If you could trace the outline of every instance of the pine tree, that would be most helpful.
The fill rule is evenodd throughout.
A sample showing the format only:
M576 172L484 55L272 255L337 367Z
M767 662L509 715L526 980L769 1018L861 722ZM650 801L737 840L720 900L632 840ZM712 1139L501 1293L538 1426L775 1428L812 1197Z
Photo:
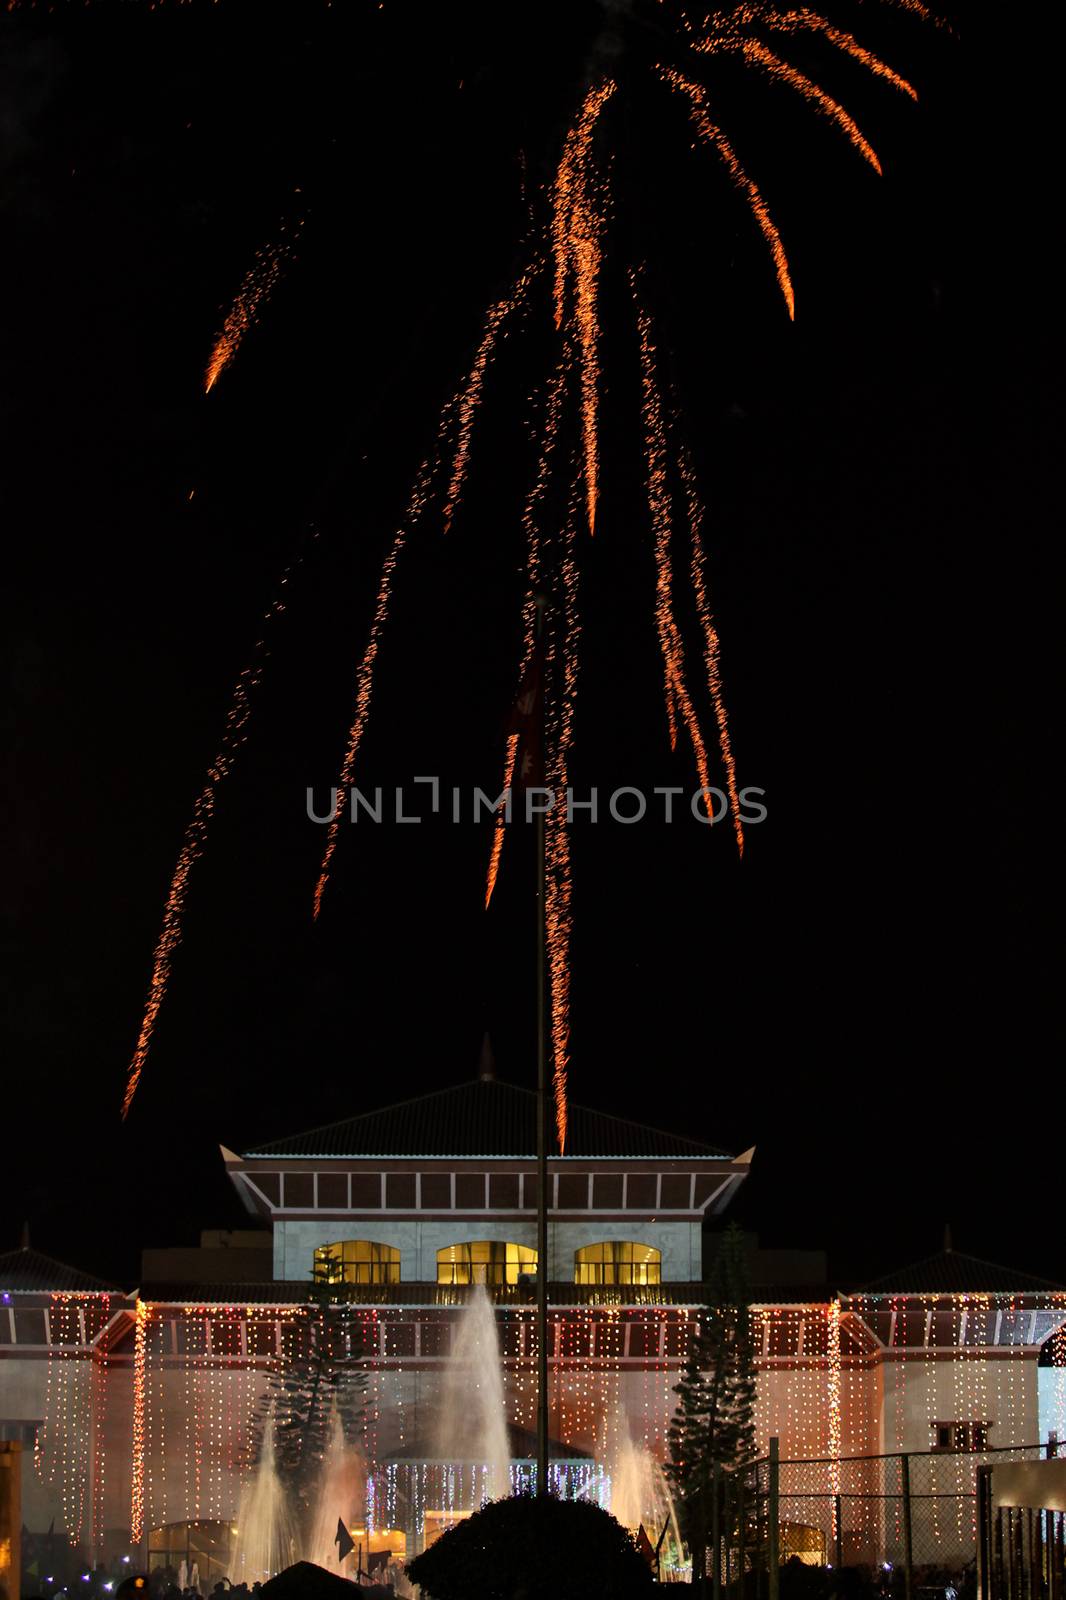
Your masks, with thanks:
M734 1474L754 1461L754 1412L756 1383L742 1234L734 1225L725 1233L712 1273L707 1302L692 1340L682 1378L675 1391L680 1400L670 1429L666 1473L676 1493L681 1531L692 1557L694 1583L703 1577L713 1522L713 1499L717 1467L724 1474Z
M323 1463L338 1424L345 1443L354 1447L359 1441L365 1411L367 1380L364 1372L351 1363L359 1351L360 1329L350 1309L337 1300L344 1295L343 1285L329 1284L325 1273L316 1268L314 1289L304 1317L293 1330L293 1353L270 1375L256 1412L256 1457L260 1454L269 1428L273 1431L276 1470L298 1521L309 1531L313 1522Z

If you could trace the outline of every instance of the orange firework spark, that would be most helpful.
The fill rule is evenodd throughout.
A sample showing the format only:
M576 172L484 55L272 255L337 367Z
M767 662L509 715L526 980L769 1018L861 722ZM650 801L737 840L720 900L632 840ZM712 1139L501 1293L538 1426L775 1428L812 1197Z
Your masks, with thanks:
M833 25L826 18L806 8L781 13L772 11L766 14L763 22L770 30L786 32L809 31L819 33L830 43L855 59L877 76L881 77L916 101L918 97L914 87L881 58L861 45L852 34Z
M173 956L181 940L190 871L206 846L209 824L214 811L218 786L231 772L237 752L248 736L245 731L251 712L252 698L260 683L268 654L267 641L270 624L286 610L285 599L279 594L264 613L262 623L264 630L255 646L251 663L239 675L227 714L220 746L194 805L192 817L186 829L164 909L163 925L154 950L152 973L138 1041L128 1071L122 1110L123 1119L127 1116L143 1072L156 1022L168 988ZM282 574L280 586L284 590L295 568L303 560L300 556Z
M665 674L668 719L673 720L672 700L678 706L692 743L701 787L705 795L709 814L713 813L709 764L705 742L685 680L684 648L673 610L672 573L670 549L672 526L671 499L668 481L666 434L656 372L655 347L650 318L638 299L635 274L630 277L636 303L641 359L642 397L649 510L652 518L656 567L656 621Z
M522 523L526 545L526 563L528 586L523 611L523 651L517 680L519 685L525 680L532 660L535 638L535 613L534 596L540 584L540 536L536 513L547 488L561 417L567 374L565 364L560 364L552 380L546 405L543 438L534 481L523 508ZM506 815L501 809L496 815L486 886L485 909L491 903L503 850ZM507 791L513 780L517 738L511 736L508 740L502 787Z
M716 149L737 188L745 195L771 252L779 284L790 318L794 319L795 311L794 294L785 250L772 216L756 185L748 176L721 130L710 118L703 89L686 79L673 68L660 68L660 74L675 90L689 98L690 116L701 138Z
M420 520L434 487L440 460L439 450L421 462L406 509L384 562L368 638L356 679L355 710L337 784L332 797L333 802L326 843L313 896L313 916L317 921L339 837L341 821L351 787L356 760L366 726L374 684L374 669L390 606L393 580L398 562L409 534ZM444 431L454 405L454 398L446 407L439 430Z
M747 62L794 89L810 102L818 112L836 125L880 175L882 170L879 158L850 113L819 86L793 66L776 55L758 40L745 39L738 47ZM706 41L698 47L713 54L717 47L713 41Z
M260 248L242 282L214 346L205 374L204 384L205 392L210 392L225 369L232 363L245 336L259 319L263 308L280 279L285 265L291 260L294 247L303 225L301 218L293 227L290 236ZM287 234L288 228L282 227L282 235Z
M506 820L504 810L499 810L496 814L493 838L488 869L484 903L486 911L490 906L498 874L504 841ZM504 792L510 789L514 778L515 764L519 739L519 734L510 734L507 738L502 787Z
M346 805L359 750L365 730L373 690L375 665L391 601L392 585L397 563L409 533L421 518L434 487L440 465L441 449L454 415L471 423L482 391L485 370L508 313L521 303L535 268L527 268L510 294L489 310L484 333L469 377L445 406L438 427L436 452L422 462L405 512L384 563L368 640L357 674L354 713L336 790L331 818L327 828L327 839L313 898L313 916L317 920L339 837L342 813ZM465 440L460 432L449 493L450 504L454 507L461 489L460 452L464 452L464 469L469 447L469 426Z
M567 136L554 184L552 226L555 267L555 319L557 329L564 324L568 282L572 277L574 310L581 354L582 427L583 433L587 514L590 532L594 532L598 490L598 427L599 353L598 282L601 263L603 224L592 159L593 136L600 113L617 86L610 78L588 90L577 120Z
M704 658L710 696L714 708L719 738L719 747L729 795L738 850L742 858L744 851L744 832L740 812L735 769L721 679L720 664L720 642L709 601L703 540L703 508L698 494L695 475L686 451L681 451L679 465L686 495L691 545L691 575L698 613L704 635Z
M512 291L494 304L487 315L484 330L467 386L458 404L458 435L452 474L446 494L442 516L444 531L449 531L463 489L469 464L470 447L475 416L482 397L486 372L497 347L501 326L524 300L529 287L543 266L543 259L539 257L520 274Z
M554 799L545 819L545 913L548 966L550 982L554 1098L559 1152L564 1153L567 1133L567 1073L569 1058L570 943L572 930L570 853L566 803L569 753L572 743L578 669L579 620L577 606L578 568L576 556L576 496L573 492L564 527L564 552L559 571L563 594L561 638L553 638L548 651L549 664L561 662L561 688L551 709L549 728L548 781Z

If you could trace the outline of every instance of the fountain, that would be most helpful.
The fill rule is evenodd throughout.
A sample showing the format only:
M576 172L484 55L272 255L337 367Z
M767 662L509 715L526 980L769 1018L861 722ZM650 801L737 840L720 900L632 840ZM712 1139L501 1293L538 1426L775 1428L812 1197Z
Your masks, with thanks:
M623 1415L617 1432L618 1442L611 1468L611 1513L635 1534L642 1524L653 1547L657 1545L665 1527L666 1531L660 1551L660 1574L663 1581L679 1574L682 1557L682 1545L673 1497L661 1465L645 1446L636 1442L630 1433L627 1420Z
M486 1498L502 1498L511 1494L511 1452L506 1417L502 1367L494 1308L484 1286L477 1285L457 1321L451 1354L444 1367L436 1453L443 1462L483 1463L486 1473Z
M365 1469L357 1451L346 1443L341 1416L335 1410L317 1494L317 1508L308 1550L302 1552L306 1559L324 1568L337 1567L339 1553L336 1541L337 1522L339 1518L348 1526L362 1519L365 1499ZM340 1568L346 1575L354 1565L354 1557L347 1568Z
M256 1581L264 1581L290 1564L294 1557L294 1523L276 1468L273 1417L266 1425L259 1461L242 1488L231 1561L231 1576L234 1581L246 1581L250 1586Z

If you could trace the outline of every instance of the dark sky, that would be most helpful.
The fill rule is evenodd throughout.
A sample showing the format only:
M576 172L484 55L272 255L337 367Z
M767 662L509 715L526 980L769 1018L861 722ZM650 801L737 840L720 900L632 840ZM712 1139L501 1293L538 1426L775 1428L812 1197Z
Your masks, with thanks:
M240 4L98 3L0 18L5 712L3 1244L27 1216L41 1248L132 1283L141 1245L193 1240L199 1227L240 1222L216 1153L472 1076L486 1027L503 1076L530 1083L534 1072L528 841L515 838L491 916L479 908L487 832L468 825L347 830L323 921L308 918L321 834L304 816L304 788L334 779L382 554L440 406L472 356L483 311L520 260L523 163L535 209L587 68L610 45L600 5ZM614 59L627 87L612 124L614 206L605 287L604 500L595 546L583 548L583 673L574 768L578 784L695 784L690 764L666 748L652 609L654 574L639 474L634 352L622 277L627 258L643 258L707 502L712 577L740 780L766 788L769 813L738 866L726 829L601 826L576 832L572 1092L576 1100L760 1153L738 1215L768 1243L825 1246L844 1285L936 1248L948 1220L958 1247L1066 1279L1056 1221L1061 1146L1054 980L1059 601L1055 598L1062 331L1051 236L1050 98L1024 43L965 20L957 38L866 5L846 17L920 87L919 107L816 50L795 51L859 115L886 165L880 182L830 130L778 90L720 72L715 106L776 212L795 269L797 323L787 323L752 219L640 70L662 42L624 21ZM467 506L447 542L429 526L402 570L361 777L369 787L425 773L491 786L514 673L526 392L551 362L551 339L531 332L490 380ZM303 550L237 776L222 793L209 852L194 872L185 937L139 1099L125 1127L117 1116L170 870L231 692L284 564ZM206 398L200 377L225 305L257 247L303 217L297 257L232 369Z

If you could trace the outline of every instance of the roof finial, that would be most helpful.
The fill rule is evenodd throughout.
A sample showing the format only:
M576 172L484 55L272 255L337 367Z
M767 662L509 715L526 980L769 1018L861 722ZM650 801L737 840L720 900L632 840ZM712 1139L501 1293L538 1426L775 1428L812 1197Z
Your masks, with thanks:
M30 1226L28 1220L24 1220L21 1231L20 1248L27 1251L30 1247Z
M944 1239L943 1248L945 1253L951 1253L953 1249L951 1229L950 1224L945 1223L944 1228Z
M494 1055L489 1034L487 1029L483 1036L479 1061L479 1081L495 1081L496 1076Z

